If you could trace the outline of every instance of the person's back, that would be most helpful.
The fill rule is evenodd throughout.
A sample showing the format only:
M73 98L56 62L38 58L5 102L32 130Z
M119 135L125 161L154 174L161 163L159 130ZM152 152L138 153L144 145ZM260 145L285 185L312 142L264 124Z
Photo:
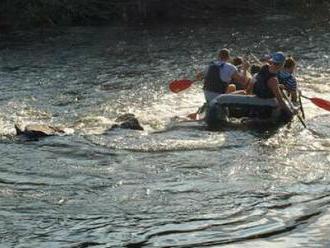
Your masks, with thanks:
M220 76L221 80L225 82L227 85L231 83L233 79L233 75L238 72L237 68L232 64L228 62L224 62L224 64L223 62L221 67L220 65Z
M213 61L215 62L211 62L209 66L205 75L204 82L203 90L221 94L225 93L227 86L227 82L226 82L221 78L222 72L221 73L223 67L225 67L225 63L222 63L218 61Z
M253 87L253 93L257 96L261 98L273 98L275 97L272 91L268 86L268 84L267 84L269 79L276 76L276 74L269 71L269 65L264 65L256 76L256 80Z
M218 61L211 63L205 75L204 79L204 86L203 88L206 102L211 102L211 100L219 95L223 94L227 92L228 85L233 82L237 82L242 84L246 84L246 80L245 76L240 75L236 67L232 64L228 62L230 57L229 50L227 49L222 49L219 53ZM215 73L217 69L220 73Z
M229 83L231 83L233 77L237 72L237 68L233 65L227 62L230 58L230 54L228 49L222 49L219 53L218 61L215 61L210 64L205 75L204 80L204 84L203 88L206 101L209 102L215 97L221 94L225 93Z

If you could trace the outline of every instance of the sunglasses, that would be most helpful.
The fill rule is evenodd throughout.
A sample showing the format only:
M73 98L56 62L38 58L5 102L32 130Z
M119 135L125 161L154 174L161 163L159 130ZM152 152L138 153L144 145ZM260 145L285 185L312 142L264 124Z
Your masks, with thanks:
M283 63L277 63L270 61L269 63L276 66L283 66Z

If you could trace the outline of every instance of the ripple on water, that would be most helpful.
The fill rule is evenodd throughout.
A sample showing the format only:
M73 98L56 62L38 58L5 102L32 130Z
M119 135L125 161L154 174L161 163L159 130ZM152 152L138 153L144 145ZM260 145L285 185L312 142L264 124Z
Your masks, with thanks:
M328 47L328 26L305 27L303 21L292 19L287 31L284 25L274 24L288 17L271 15L268 23L258 19L238 25L236 15L232 24L229 19L225 26L216 25L185 27L171 26L152 28L76 28L64 31L53 39L24 43L20 42L18 47L6 42L7 49L0 50L2 60L0 92L1 99L0 134L7 134L19 118L26 122L61 123L66 126L73 126L78 131L71 136L51 137L34 142L21 142L1 139L0 188L0 231L1 243L9 247L61 247L82 246L183 247L221 246L251 247L328 246L329 220L329 118L308 100L304 100L308 128L304 130L296 125L263 136L240 130L208 132L201 123L176 125L168 121L175 115L184 116L194 112L203 104L202 85L197 82L184 92L174 94L168 91L168 81L185 77L193 80L196 67L201 69L215 57L220 44L228 44L235 55L253 52L258 57L279 48L297 58L299 65L297 73L301 77L300 86L308 96L316 95L326 99L329 92ZM147 131L116 130L106 131L118 115L128 112L135 113Z
M177 151L202 150L219 149L219 148L226 149L237 147L243 147L247 145L252 134L247 133L243 135L236 131L220 132L210 132L205 130L201 130L199 125L193 125L191 126L179 127L178 129L171 130L164 132L157 132L153 133L127 130L114 130L110 131L105 135L97 136L93 135L85 136L85 138L95 144L103 146L112 149L121 149L140 152L154 152Z

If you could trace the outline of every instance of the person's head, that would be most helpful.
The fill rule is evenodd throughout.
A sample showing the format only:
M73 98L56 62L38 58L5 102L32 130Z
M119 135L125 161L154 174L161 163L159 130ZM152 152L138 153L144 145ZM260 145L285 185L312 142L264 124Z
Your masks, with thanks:
M230 53L229 49L225 48L224 48L220 50L218 54L218 58L223 61L228 61L230 58Z
M284 69L289 72L292 73L294 72L296 65L296 61L290 56L288 56L285 61L284 65Z
M272 56L268 54L264 54L263 57L260 58L260 63L261 61L264 65L265 64L269 63L272 57Z
M259 65L253 64L250 69L250 73L253 75L260 72L261 68L261 66Z
M228 94L233 92L236 91L236 85L234 84L229 84L227 88L225 93Z
M242 57L236 56L238 57L233 58L232 64L236 66L242 65L243 61Z
M271 71L276 72L280 71L284 64L285 60L285 55L281 52L277 52L273 53L269 63L270 65L270 69Z

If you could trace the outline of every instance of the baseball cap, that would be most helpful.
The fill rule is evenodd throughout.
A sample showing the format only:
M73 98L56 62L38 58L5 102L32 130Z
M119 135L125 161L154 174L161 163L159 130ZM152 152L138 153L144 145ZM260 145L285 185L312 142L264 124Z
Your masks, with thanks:
M284 56L283 52L276 52L272 54L271 59L270 61L276 64L283 64L285 61L285 54Z

